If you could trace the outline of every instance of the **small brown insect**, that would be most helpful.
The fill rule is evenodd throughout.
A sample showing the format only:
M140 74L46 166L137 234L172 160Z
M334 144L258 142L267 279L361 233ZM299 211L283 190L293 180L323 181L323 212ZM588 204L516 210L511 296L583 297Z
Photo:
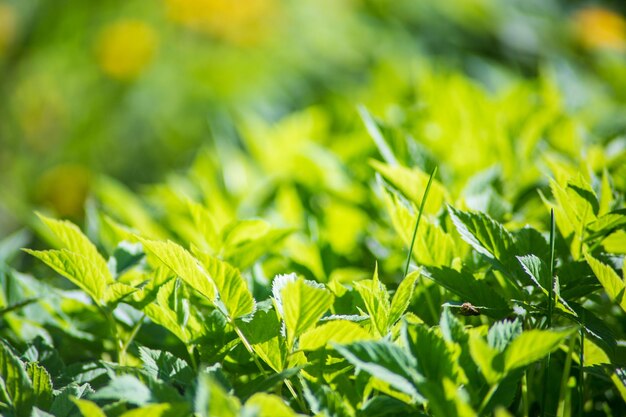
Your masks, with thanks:
M479 309L468 302L466 302L461 305L460 310L460 314L466 316L477 316L481 314Z

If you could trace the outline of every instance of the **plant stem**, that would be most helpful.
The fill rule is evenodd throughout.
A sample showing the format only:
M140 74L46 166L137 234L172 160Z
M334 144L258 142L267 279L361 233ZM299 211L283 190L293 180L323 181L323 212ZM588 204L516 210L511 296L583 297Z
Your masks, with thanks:
M143 323L144 317L145 319L145 314L143 314L136 324L134 326L129 337L126 342L122 345L121 352L122 353L124 359L126 357L126 353L128 348L136 336Z
M583 415L584 403L584 352L585 330L585 312L583 309L581 318L582 320L582 326L580 332L580 343L579 366L579 379L578 383L579 399L579 410L578 415L581 416Z
M258 359L256 354L253 348L245 336L232 320L229 320L229 323L233 328L246 349L251 355L253 360L263 376L267 377L267 373Z
M491 387L486 395L483 400L479 408L477 415L482 415L489 402L490 402L493 396L497 390L500 384L496 384L492 386Z
M437 167L436 165L430 176L421 201L419 210L412 236L408 253L404 274L405 278L408 273L414 245L416 238L418 229L427 198L429 193L432 182L437 172Z
M558 405L557 416L562 415L565 409L565 400L567 389L572 360L574 349L575 337L571 337L568 348L568 352L565 363L563 368L563 372L560 385Z
M551 209L550 214L550 263L549 267L550 273L550 288L548 288L548 300L547 323L547 328L551 328L555 293L555 276L554 272L555 252L555 224L554 209ZM549 381L549 373L551 361L551 353L548 353L544 372L544 383L542 399L541 417L546 415L547 402L548 398L547 395L549 390L547 389Z

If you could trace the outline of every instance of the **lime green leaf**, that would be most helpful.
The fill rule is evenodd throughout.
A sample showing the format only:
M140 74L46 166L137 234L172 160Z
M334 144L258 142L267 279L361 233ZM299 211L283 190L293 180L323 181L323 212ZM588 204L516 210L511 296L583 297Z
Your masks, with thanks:
M280 297L287 336L287 341L288 347L292 347L296 337L300 336L303 332L314 326L332 304L334 297L331 292L322 285L299 278L294 281L287 282L280 292Z
M228 316L233 320L253 313L255 309L255 301L248 288L247 283L242 276L239 270L229 264L207 254L196 253L196 257L201 261L216 287L219 297L225 308Z
M73 398L72 400L79 410L83 417L106 417L106 415L102 409L95 403L91 401L82 399Z
M133 405L142 406L148 403L152 399L152 394L149 388L141 381L137 377L128 374L114 377L106 386L100 389L89 398L95 399L125 401Z
M172 417L188 415L189 411L189 406L185 403L162 403L158 404L151 404L138 408L124 412L120 417Z
M35 398L35 405L40 408L47 410L50 406L53 398L53 394L51 378L45 368L35 363L28 363L26 370L31 381Z
M462 238L478 252L491 259L502 261L510 256L510 252L514 245L514 241L512 236L502 225L483 213L464 212L449 206L448 207L451 217L456 227Z
M114 305L118 303L138 290L138 289L132 286L125 284L121 282L116 282L107 286L104 295L104 300L105 304L110 305Z
M624 296L625 288L624 282L614 270L609 266L596 259L589 254L585 252L584 256L587 262L605 290L610 299L616 302L626 311L626 300Z
M241 406L237 398L228 394L219 384L210 377L205 374L201 374L199 378L194 403L194 408L196 413L201 417L237 417Z
M192 256L188 251L179 245L171 241L156 241L139 238L145 249L154 254L161 262L175 273L189 285L213 303L216 297L215 285L206 271L197 259Z
M220 240L217 226L214 218L208 209L201 205L193 202L190 200L188 203L189 210L192 216L193 222L195 226L198 237L195 241L196 244L202 251L209 252L210 250L214 252L218 250Z
M276 336L264 341L252 345L256 354L268 365L277 372L280 372L286 368L285 358L287 354L287 347L286 349L284 338L280 336Z
M363 280L354 283L354 287L360 295L364 303L371 320L378 335L383 336L387 334L388 328L390 309L389 293L384 285L378 280L378 269L377 265L372 280Z
M508 371L528 365L544 357L549 353L557 349L563 341L575 331L575 329L561 330L563 331L539 330L532 330L524 331L521 335L514 339L504 352L504 369Z
M35 394L33 387L23 364L20 360L5 343L0 342L0 395L4 394L7 400L13 408L17 417L26 417L30 415L35 399Z
M421 272L415 271L410 273L403 279L395 293L391 303L388 319L388 326L392 326L395 322L399 320L409 306L417 280Z
M94 265L94 270L98 270L102 276L104 276L106 282L112 282L113 278L108 268L105 258L101 255L93 244L81 231L76 225L68 221L58 220L46 217L38 213L39 218L45 223L66 248L70 251L81 255Z
M416 383L424 378L415 371L417 365L416 360L409 354L399 347L387 341L382 340L374 342L358 342L348 345L334 345L335 349L351 363L359 369L391 385L392 387L418 401L423 401L423 397L417 392Z
M36 251L25 249L26 252L36 257L60 274L67 278L84 291L98 304L102 304L107 284L107 276L103 274L99 267L83 255L77 253L71 252L65 249L59 250Z
M182 341L186 343L190 343L205 334L201 319L194 312L193 306L190 307L188 299L177 300L176 295L175 288L177 284L176 279L171 279L158 287L156 298L156 302L151 302L146 304L141 307L142 311L154 322L162 326L171 332Z
M387 181L415 204L419 206L423 197L424 191L431 176L417 168L411 169L400 165L392 166L376 161L370 161L370 163L383 177ZM448 194L444 186L434 178L424 208L425 213L435 214L441 209L443 204L449 200Z
M472 358L482 373L489 384L494 385L504 377L502 366L496 363L496 359L499 355L499 351L489 346L488 344L478 332L474 331L470 333L469 343L470 353Z
M282 398L272 394L260 393L256 393L246 401L245 407L256 410L258 417L296 417L296 413L286 404Z
M396 166L398 163L393 152L382 134L376 122L365 106L359 104L358 110L361 117L370 136L374 141L381 155L386 162L392 166Z
M442 266L449 266L455 255L455 244L451 235L447 233L438 225L433 223L426 217L422 217L420 225L420 231L416 237L415 242L415 247L412 255L417 262L422 265ZM405 245L409 246L411 242L414 228L416 223L417 215L416 210L411 210L401 199L397 194L389 192L387 189L383 188L383 194L385 199L386 207L391 219L394 228L401 238Z
M372 339L368 332L356 323L346 320L334 320L305 332L300 338L299 343L299 349L304 350L315 350L325 347L332 342L333 343L347 344L352 342Z

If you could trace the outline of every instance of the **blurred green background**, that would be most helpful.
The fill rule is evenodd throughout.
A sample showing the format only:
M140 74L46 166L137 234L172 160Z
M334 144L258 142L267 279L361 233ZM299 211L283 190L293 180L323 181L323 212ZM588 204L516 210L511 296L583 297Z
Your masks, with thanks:
M253 156L270 167L290 163L288 147L310 138L358 172L358 160L377 154L356 109L360 103L393 126L414 126L412 115L425 103L458 109L473 105L471 98L455 104L453 95L464 85L457 77L467 77L488 93L531 82L538 92L555 87L563 98L563 113L573 115L592 127L583 136L593 142L623 147L626 130L626 3L620 0L599 2L540 0L449 0L443 1L381 0L169 0L156 1L0 0L0 236L5 236L31 221L34 208L79 221L83 220L85 201L103 176L115 179L133 191L166 178L170 172L185 170L201 154L225 167L225 189L234 194L248 192L240 183L245 176L240 157ZM437 100L419 101L430 90ZM305 165L284 170L289 173L309 169ZM354 218L353 213L343 213L339 219ZM421 126L427 134L437 127ZM523 101L519 107L531 106L533 101ZM271 130L281 120L282 128Z

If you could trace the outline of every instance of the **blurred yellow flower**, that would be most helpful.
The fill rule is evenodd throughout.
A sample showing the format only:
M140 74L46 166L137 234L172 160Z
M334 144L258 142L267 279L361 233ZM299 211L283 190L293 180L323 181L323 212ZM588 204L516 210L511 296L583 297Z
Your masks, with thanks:
M17 20L14 9L9 5L5 3L0 3L0 56L2 56L5 52L15 37L17 24Z
M227 42L237 45L254 45L265 40L275 22L275 18L280 8L277 0L166 0L168 17L173 21L194 30L205 33Z
M590 49L609 49L619 51L626 51L626 19L618 13L599 7L590 7L579 10L574 16L574 22L576 33L582 45Z
M147 66L152 62L156 49L158 40L154 29L143 21L127 19L114 22L104 27L99 36L97 44L97 54L98 62L103 72L113 78L125 81L133 80L143 73Z

